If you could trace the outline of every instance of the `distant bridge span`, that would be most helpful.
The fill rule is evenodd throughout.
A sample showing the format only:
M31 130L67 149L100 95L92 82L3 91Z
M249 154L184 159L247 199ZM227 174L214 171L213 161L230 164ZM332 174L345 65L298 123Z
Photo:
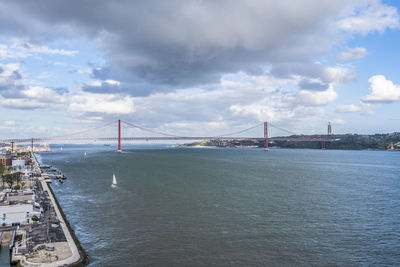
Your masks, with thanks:
M62 136L32 138L0 139L0 143L31 143L33 148L33 143L38 143L56 141L101 141L105 142L110 141L118 141L118 150L121 151L121 141L161 141L184 140L243 140L264 141L264 148L268 149L268 143L271 141L314 142L322 142L322 148L325 148L325 142L334 142L336 139L321 137L308 137L300 135L294 135L287 137L276 137L268 138L268 122L264 122L264 137L248 137L228 136L231 135L241 133L254 128L259 125L237 132L229 134L226 136L179 136L163 133L148 129L132 124L118 120L118 137L69 137L72 135L83 134L94 129L87 130ZM150 132L163 135L164 136L134 137L121 137L121 121L129 126ZM112 122L96 129L102 128L111 124ZM282 130L282 128L274 127ZM283 131L290 132L285 130Z

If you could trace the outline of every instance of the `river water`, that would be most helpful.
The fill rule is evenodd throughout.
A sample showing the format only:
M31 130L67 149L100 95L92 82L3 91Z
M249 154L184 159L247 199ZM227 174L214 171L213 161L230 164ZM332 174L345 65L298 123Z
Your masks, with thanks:
M62 170L68 178L63 184L54 181L52 186L63 209L79 240L89 256L91 266L219 266L304 265L397 265L400 261L400 152L370 151L289 150L279 149L265 151L258 149L210 149L151 147L132 147L119 154L109 147L93 146L64 146L62 152L57 146L52 153L40 153L42 163L53 165ZM118 185L115 189L111 187L113 173L117 176Z

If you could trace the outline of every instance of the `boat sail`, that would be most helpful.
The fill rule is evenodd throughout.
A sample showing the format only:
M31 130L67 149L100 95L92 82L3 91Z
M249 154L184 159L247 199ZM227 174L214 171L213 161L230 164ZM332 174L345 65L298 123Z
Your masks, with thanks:
M113 175L113 179L112 186L115 187L117 186L117 181L114 173Z

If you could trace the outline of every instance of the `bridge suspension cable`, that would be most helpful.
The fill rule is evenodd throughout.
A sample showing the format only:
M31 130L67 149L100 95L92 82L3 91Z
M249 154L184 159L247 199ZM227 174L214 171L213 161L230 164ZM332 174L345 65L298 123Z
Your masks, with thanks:
M135 128L148 132L161 135L171 137L182 137L180 136L174 135L158 131L149 129L144 127L139 126L125 121L120 121L131 127Z
M231 136L245 132L251 130L260 126L264 124L262 123L258 123L260 124L257 124L251 127L241 130L229 133L222 135L218 135L215 137L220 137Z
M269 123L268 124L268 125L274 128L290 134L293 135L299 135L295 133L285 129L277 126L273 124Z
M68 134L64 135L56 136L45 138L43 139L58 139L73 136L75 135L87 133L92 131L104 128L114 123L116 123L116 120L115 120L99 126L87 129L81 131L75 132Z
M121 121L124 123L132 127L140 129L144 131L145 131L170 137L182 137L184 136L180 136L166 133L150 129L143 127L130 123L129 123L125 121ZM242 130L224 134L222 135L217 135L214 137L222 137L234 135L238 134L251 130L260 126L261 125L263 125L263 123L259 123L259 124L253 126Z

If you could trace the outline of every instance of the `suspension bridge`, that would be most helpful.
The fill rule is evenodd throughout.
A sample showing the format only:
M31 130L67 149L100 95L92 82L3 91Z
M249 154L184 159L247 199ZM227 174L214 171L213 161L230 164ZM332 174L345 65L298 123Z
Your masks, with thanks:
M53 142L65 141L69 142L80 141L101 141L108 142L113 141L118 142L118 151L121 151L122 141L156 141L187 140L223 140L227 141L232 140L243 140L264 141L264 148L268 149L269 142L276 141L307 142L321 142L323 150L325 147L327 142L334 142L336 139L325 137L309 137L297 134L267 122L260 123L254 126L242 130L221 135L211 136L181 136L150 129L135 124L120 120L116 120L100 126L59 136L46 137L26 138L4 139L0 139L0 143L8 143L12 145L15 143L30 143L33 151L34 143ZM76 136L85 134L117 124L117 136L113 137L76 137ZM159 136L143 136L130 137L122 136L121 125L158 135ZM253 137L237 136L261 126L263 124L264 134L262 137ZM292 135L287 137L268 137L268 131L269 126Z

